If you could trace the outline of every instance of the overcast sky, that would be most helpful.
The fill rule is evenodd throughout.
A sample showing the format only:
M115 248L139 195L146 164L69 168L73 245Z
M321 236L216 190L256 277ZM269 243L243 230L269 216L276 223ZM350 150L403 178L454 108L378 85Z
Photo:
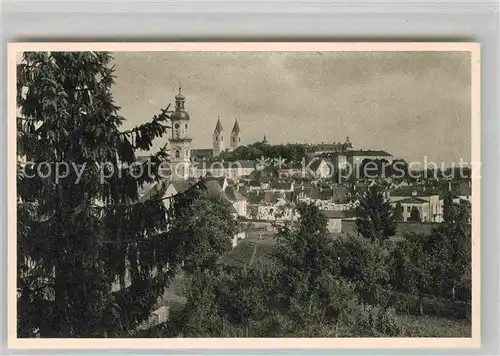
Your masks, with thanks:
M311 143L343 141L348 135L356 149L384 149L395 156L410 160L422 160L425 154L433 161L456 162L461 158L470 161L470 55L466 52L188 52L114 53L117 77L114 94L117 105L122 107L121 114L128 120L126 127L144 122L169 104L174 104L174 98L180 81L186 100L186 108L191 118L190 135L193 139L192 148L211 148L213 131L219 115L227 136L237 116L242 132L242 143L247 144L261 140L265 134L270 143L304 142ZM165 142L158 142L156 147L160 147Z

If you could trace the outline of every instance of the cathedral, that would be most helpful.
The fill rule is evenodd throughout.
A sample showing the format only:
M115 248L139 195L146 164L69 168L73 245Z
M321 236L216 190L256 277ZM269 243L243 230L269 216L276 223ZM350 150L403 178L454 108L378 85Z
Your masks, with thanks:
M225 143L228 139L225 135L223 127L219 116L213 134L213 140L212 149L191 149L192 140L189 136L188 132L190 117L185 108L185 98L180 87L179 92L175 97L175 111L172 112L171 117L172 124L171 137L169 137L170 159L170 169L172 174L177 178L185 179L197 175L196 168L193 164L193 161L204 161L216 159L222 153L235 150L241 143L241 130L237 119L236 118L229 137L229 143L227 149Z

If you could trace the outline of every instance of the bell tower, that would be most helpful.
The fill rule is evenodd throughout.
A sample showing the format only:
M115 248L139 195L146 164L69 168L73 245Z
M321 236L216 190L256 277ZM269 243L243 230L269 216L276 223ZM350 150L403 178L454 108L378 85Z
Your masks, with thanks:
M230 151L232 151L236 149L240 144L241 140L240 133L241 132L240 129L237 118L236 117L235 122L232 131L230 135Z
M171 115L172 129L172 134L169 139L170 153L170 167L173 179L186 179L189 177L190 169L190 160L191 154L190 147L192 139L188 135L189 120L190 120L189 114L185 110L185 98L180 87L179 88L179 92L175 97L175 110Z
M217 157L218 156L224 151L224 131L220 121L219 117L213 134L213 157Z

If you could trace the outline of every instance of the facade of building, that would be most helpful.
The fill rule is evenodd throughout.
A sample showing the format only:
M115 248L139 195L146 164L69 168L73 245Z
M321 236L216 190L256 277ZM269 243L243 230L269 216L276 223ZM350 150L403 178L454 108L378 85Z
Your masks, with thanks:
M343 142L336 142L329 144L322 143L314 146L314 154L317 155L325 154L330 153L346 152L351 149L352 149L352 144L350 141L349 137L346 137L346 141L342 143Z
M420 217L421 221L426 222L432 221L430 214L430 203L423 199L415 197L409 197L397 201L401 204L402 210L402 216L404 222L410 221L411 212L413 208L416 208L419 212ZM398 203L391 203L394 207Z
M175 99L175 110L171 115L172 126L171 133L171 137L168 139L170 148L172 154L170 158L170 166L171 174L176 178L181 178L185 179L190 176L191 162L191 156L190 147L192 139L189 137L188 132L190 116L185 109L185 96L182 95L181 88L179 88L179 92Z
M411 208L414 206L419 209L421 220L424 222L442 222L443 201L437 193L425 191L418 191L412 187L407 187L394 190L389 193L389 198L393 206L395 206L397 202L400 202L403 208L403 217L406 222L409 217L411 212Z

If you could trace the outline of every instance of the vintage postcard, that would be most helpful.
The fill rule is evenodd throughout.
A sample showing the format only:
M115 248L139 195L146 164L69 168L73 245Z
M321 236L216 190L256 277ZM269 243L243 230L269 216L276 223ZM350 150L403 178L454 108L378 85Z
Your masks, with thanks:
M9 347L20 349L138 349L471 348L480 347L480 45L472 43L267 43L13 43L9 44L8 191L9 217Z

